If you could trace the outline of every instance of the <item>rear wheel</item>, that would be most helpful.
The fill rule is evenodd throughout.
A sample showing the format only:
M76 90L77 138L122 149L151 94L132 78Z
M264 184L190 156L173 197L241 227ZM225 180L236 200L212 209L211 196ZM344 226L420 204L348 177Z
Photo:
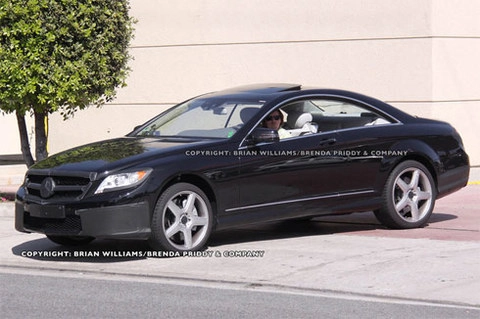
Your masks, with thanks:
M427 223L433 211L436 195L434 182L432 176L426 167L417 161L409 160L399 164L392 172L387 180L383 194L383 207L374 212L378 220L383 224L388 227L400 229L405 229L421 227Z
M153 249L172 251L191 251L200 250L206 243L212 230L213 220L212 208L208 199L204 192L199 188L194 185L186 183L179 183L171 186L160 196L155 208L152 219L152 234L149 242Z
M64 236L50 235L46 235L48 239L57 244L65 246L78 246L87 244L94 240L96 238L85 236Z

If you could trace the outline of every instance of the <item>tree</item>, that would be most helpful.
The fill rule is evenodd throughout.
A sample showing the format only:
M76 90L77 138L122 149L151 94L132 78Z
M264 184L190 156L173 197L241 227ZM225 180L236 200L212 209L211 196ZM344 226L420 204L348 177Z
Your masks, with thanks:
M131 58L128 48L133 36L133 18L129 16L129 0L0 0L0 110L6 113L16 113L21 141L22 154L28 167L34 163L30 150L24 116L28 114L34 116L36 156L37 161L47 157L47 137L46 125L49 113L60 112L66 120L76 112L92 105L101 106L115 97L117 88L124 86L129 71L128 62Z

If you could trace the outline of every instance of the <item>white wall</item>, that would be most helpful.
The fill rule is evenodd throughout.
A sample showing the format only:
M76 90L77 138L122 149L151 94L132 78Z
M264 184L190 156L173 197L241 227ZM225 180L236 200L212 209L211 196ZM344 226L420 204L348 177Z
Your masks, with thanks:
M13 114L8 114L8 115L0 113L0 134L4 137L2 143L0 143L0 155L15 154L20 154L20 140L18 132L18 128L16 120L16 116Z

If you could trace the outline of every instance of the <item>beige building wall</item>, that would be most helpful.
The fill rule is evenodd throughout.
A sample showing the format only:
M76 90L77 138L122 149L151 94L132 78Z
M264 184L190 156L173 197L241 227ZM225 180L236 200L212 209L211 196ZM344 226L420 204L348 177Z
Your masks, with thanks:
M0 156L10 154L16 154L20 153L20 140L18 132L18 128L15 115L11 114L7 115L0 113L0 133L4 140L0 144Z
M65 122L55 114L50 121L50 152L55 152L84 143L123 135L169 106L196 95L239 85L263 82L287 82L352 90L382 99L412 114L448 121L454 125L462 135L473 165L480 165L480 150L477 139L480 129L480 94L480 62L478 58L480 51L480 1L472 0L321 0L255 0L199 0L195 1L131 0L131 14L137 18L136 35L131 51L135 58L131 63L132 70L127 87L119 90L116 101L99 109L94 108L76 113L74 119Z

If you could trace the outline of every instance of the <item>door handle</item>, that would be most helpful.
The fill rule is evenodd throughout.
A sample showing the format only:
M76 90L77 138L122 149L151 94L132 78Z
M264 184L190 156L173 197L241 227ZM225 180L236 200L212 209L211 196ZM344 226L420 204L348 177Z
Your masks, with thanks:
M320 140L319 145L320 146L327 146L332 145L336 143L336 138L327 138L329 139L324 139Z

